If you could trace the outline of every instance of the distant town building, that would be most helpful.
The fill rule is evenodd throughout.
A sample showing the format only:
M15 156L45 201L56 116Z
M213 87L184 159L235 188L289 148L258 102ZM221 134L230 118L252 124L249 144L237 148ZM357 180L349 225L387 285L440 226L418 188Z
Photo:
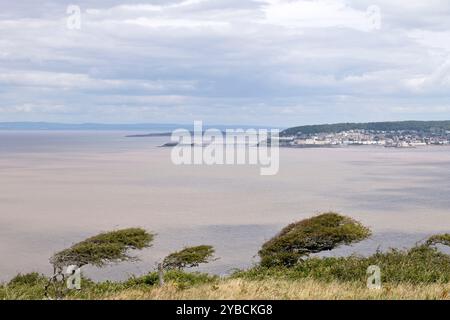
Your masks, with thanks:
M350 130L337 133L326 133L304 134L300 132L294 136L284 137L280 138L280 144L286 146L311 147L329 146L362 145L369 145L390 147L405 148L417 147L431 145L450 145L450 131L441 132L433 131L429 132L407 131L400 130L396 131L362 130Z

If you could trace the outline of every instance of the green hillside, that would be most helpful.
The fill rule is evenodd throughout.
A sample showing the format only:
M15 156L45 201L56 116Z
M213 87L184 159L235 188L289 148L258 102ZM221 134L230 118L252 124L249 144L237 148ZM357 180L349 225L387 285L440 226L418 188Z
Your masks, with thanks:
M450 121L403 121L399 122L380 122L358 123L344 123L332 124L310 125L301 126L289 128L280 133L285 136L290 135L294 135L300 132L304 134L327 133L336 133L344 131L360 129L368 130L389 131L405 130L426 131L428 132L438 130L450 130Z

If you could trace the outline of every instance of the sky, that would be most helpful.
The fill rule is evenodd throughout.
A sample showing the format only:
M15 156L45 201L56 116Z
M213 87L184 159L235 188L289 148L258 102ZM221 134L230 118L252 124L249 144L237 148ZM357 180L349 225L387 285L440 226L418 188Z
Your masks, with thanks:
M200 0L134 1L100 0L96 1L72 0L0 0L0 121L42 121L76 123L88 122L111 123L188 123L201 119L204 123L284 126L321 123L408 120L450 120L450 0L258 0Z

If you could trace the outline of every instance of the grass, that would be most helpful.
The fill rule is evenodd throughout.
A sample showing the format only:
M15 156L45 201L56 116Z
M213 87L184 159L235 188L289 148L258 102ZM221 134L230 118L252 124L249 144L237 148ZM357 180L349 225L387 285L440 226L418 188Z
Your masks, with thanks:
M256 266L247 270L238 271L226 278L195 272L189 273L178 270L170 270L165 273L166 286L158 287L158 274L153 272L140 277L133 277L123 282L107 282L96 283L88 279L83 278L81 291L70 291L66 298L71 299L412 299L450 299L450 256L440 251L434 245L422 244L407 250L392 249L386 252L378 252L368 257L355 256L335 258L309 258L291 267L270 267ZM48 280L37 272L15 276L9 283L0 285L0 299L44 299L44 286ZM372 265L380 266L381 271L382 289L376 290L367 288L367 268ZM441 237L435 241L441 243L447 241L447 237Z
M292 267L275 267L267 268L258 266L248 270L236 272L232 277L253 280L279 279L294 280L309 278L327 282L337 281L342 282L355 282L365 283L367 276L367 268L372 265L376 265L380 267L381 271L381 278L382 282L394 284L413 284L417 285L438 283L443 284L450 283L450 256L441 252L437 248L421 245L408 250L402 250L392 249L386 253L379 252L369 257L354 256L337 258L310 258Z
M175 281L170 281L163 287L141 283L120 283L106 282L84 286L81 292L74 293L68 296L67 299L96 299L119 300L142 299L165 299L173 300L186 299L190 300L203 299L236 299L240 300L267 299L347 299L450 299L450 283L444 284L384 284L381 290L367 289L364 283L358 282L342 282L334 281L328 282L312 279L289 280L276 278L263 280L253 280L234 278L228 278L205 282L201 281L192 285L181 286ZM22 286L0 288L0 299L43 299L43 287L35 286Z
M141 291L150 291L158 287L158 276L157 272L152 272L148 274L140 277L133 277L123 282L118 282L108 281L96 283L86 278L82 278L82 289L78 291L73 290L68 292L67 299L103 299L119 293L136 290ZM45 276L33 272L29 274L19 275L6 284L0 285L0 300L38 300L45 299L44 288L48 280ZM165 280L169 286L181 291L197 286L217 283L219 280L218 276L206 274L206 273L193 272L189 273L177 270L172 270L165 273Z
M105 296L104 299L167 299L171 300L186 299L235 299L239 300L272 299L300 300L315 299L396 299L450 299L450 284L433 284L417 285L407 284L387 285L379 290L367 289L362 283L348 282L324 282L310 279L294 280L295 281L277 279L263 280L225 279L213 284L203 284L182 290L170 284L162 288L140 289L136 288Z

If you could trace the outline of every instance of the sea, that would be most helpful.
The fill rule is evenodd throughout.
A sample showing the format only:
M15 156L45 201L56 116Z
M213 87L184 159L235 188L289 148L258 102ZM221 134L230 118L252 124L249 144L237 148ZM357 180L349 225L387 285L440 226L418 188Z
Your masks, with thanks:
M207 244L215 247L217 260L194 270L227 275L238 269L249 268L258 262L257 252L263 243L272 237L285 225L323 212L334 211L355 218L372 229L371 238L351 246L345 246L321 255L342 256L353 254L369 255L379 250L410 248L435 233L450 232L450 147L430 146L411 149L400 149L369 146L334 148L280 149L280 171L274 176L262 176L257 165L175 165L171 160L171 148L158 147L169 141L169 137L150 137L130 138L126 136L137 132L115 131L22 131L2 130L0 134L0 282L7 281L16 274L36 271L51 275L52 269L49 260L52 254L90 236L106 231L130 227L141 227L157 235L151 248L134 253L140 261L122 263L102 268L84 267L83 273L95 280L120 280L144 274L155 269L157 263L170 253L188 246Z

